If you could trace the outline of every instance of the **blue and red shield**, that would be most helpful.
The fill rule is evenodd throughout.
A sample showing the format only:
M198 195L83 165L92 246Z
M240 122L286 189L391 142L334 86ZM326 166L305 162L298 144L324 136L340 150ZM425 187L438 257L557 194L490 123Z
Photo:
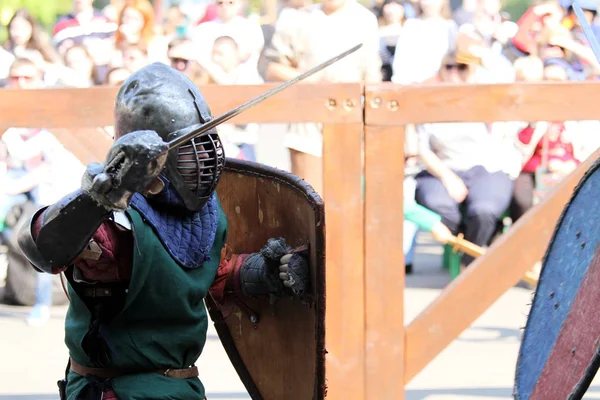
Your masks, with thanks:
M600 366L600 165L596 162L582 179L564 210L547 250L539 282L525 330L517 364L515 388L515 400L576 400L582 398Z

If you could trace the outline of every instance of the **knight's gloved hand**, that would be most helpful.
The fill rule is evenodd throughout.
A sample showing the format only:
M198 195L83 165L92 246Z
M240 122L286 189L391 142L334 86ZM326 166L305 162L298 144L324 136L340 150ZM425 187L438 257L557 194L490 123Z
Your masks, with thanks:
M296 294L303 294L308 286L309 281L309 269L308 262L305 256L299 253L292 254L285 254L280 260L279 273L279 277L283 282L284 286L291 289Z
M155 131L137 131L125 135L116 140L109 151L104 164L98 163L92 163L88 165L82 180L82 190L100 204L110 210L124 211L128 206L134 193L145 191L153 180L158 176L163 169L167 160L168 150L167 145Z
M301 295L309 287L309 274L308 263L305 257L299 253L289 254L293 249L287 245L283 238L270 239L260 252L249 255L244 262L240 271L240 277L243 294L247 296L270 295L281 296L287 294Z

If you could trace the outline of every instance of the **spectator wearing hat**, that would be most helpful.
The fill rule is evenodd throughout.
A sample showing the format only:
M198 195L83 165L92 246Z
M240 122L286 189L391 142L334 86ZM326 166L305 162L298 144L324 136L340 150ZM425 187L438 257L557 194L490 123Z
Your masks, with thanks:
M116 24L108 19L102 12L93 8L93 0L74 0L71 13L61 17L54 26L53 33L53 40L55 45L61 54L68 48L75 44L83 44L87 46L88 39L103 39L112 38L117 28Z
M458 59L467 64L471 65L477 76L477 83L509 83L514 82L515 77L513 67L510 61L500 52L494 50L490 42L485 40L479 32L474 30L466 30L458 32L456 45Z
M517 131L510 123L495 123L461 122L457 123L432 123L416 125L419 141L418 152L425 169L417 175L416 202L440 215L443 223L455 234L463 231L466 239L480 246L488 246L495 232L499 218L509 207L513 190L513 180L519 173L521 160L512 142ZM479 75L476 71L481 67L476 56L463 52L448 55L444 59L437 78L440 84L454 84L479 83ZM473 260L472 256L464 255L461 262L464 267Z

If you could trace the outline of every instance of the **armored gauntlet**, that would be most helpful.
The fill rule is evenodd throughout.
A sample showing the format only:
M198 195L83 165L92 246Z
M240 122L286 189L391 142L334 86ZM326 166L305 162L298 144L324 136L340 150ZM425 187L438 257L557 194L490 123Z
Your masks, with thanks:
M309 287L309 274L308 263L304 255L297 253L291 254L293 249L281 237L279 239L270 239L260 252L251 254L245 259L240 271L240 278L242 290L245 296L270 295L281 296L292 293L296 295L303 294Z
M134 193L145 191L153 180L157 177L163 169L167 160L168 150L167 145L155 131L136 131L125 135L116 140L109 151L104 164L98 163L89 164L82 180L82 190L98 203L109 210L125 211Z

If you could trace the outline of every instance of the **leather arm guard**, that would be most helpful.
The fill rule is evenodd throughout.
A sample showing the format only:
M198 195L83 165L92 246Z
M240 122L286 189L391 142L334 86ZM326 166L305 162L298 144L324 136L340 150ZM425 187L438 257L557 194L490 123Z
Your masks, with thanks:
M22 227L19 233L18 242L21 250L37 271L50 273L57 273L63 268L69 266L78 255L85 249L90 239L103 222L113 213L100 205L80 189L66 196L51 206L38 210L33 216L30 222ZM41 217L41 228L36 236L34 234L34 223Z

